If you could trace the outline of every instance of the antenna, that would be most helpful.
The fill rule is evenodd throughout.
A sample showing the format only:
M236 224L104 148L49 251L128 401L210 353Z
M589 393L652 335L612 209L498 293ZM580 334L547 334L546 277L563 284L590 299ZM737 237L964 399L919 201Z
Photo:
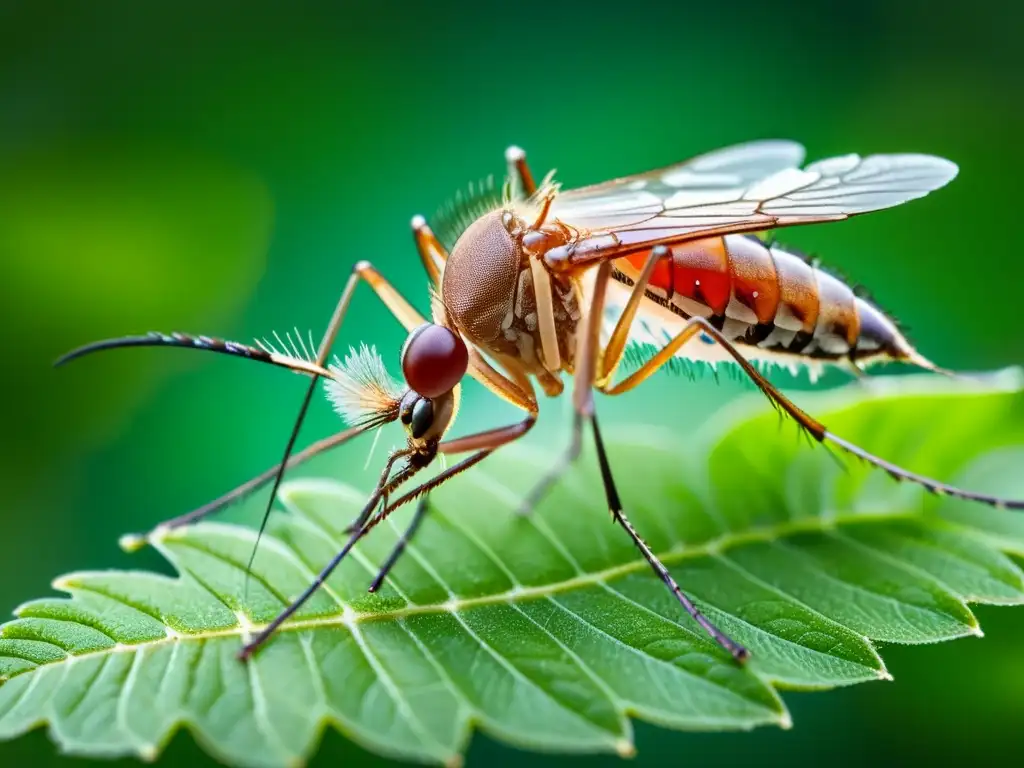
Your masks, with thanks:
M314 382L318 376L331 376L330 372L316 363L227 340L205 336L194 336L177 332L169 334L151 332L144 335L123 337L95 342L75 349L58 358L54 363L55 367L63 365L71 361L92 353L111 349L133 347L175 347L202 350L239 357L269 364L314 376Z

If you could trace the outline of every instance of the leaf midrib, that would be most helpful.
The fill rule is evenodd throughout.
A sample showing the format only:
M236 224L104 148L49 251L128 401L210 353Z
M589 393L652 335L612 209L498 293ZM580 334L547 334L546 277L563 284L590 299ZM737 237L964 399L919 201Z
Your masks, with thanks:
M277 631L299 631L329 627L345 626L355 631L360 623L379 621L400 621L409 617L456 612L491 605L513 605L517 602L538 599L610 581L649 568L647 561L639 558L604 569L581 574L544 586L517 586L503 592L476 597L454 598L441 602L377 611L358 611L336 594L332 595L342 609L342 613L316 618L290 620ZM728 532L698 545L682 545L657 556L664 564L670 565L702 557L711 557L745 545L771 542L804 533L825 533L841 527L919 518L919 513L902 510L880 513L850 513L802 518L739 532ZM133 644L117 643L111 647L75 654L65 652L68 660L115 653L134 653L142 649L173 643L235 637L244 638L261 630L267 624L250 622L243 614L233 611L240 621L236 626L195 632L176 631L164 637ZM182 535L171 531L152 543L175 541L236 565L221 554L196 545ZM124 603L120 596L95 587L66 583L65 588L93 592ZM11 676L39 671L67 660L50 662ZM281 544L293 556L291 548ZM208 527L230 528L213 524Z
M328 616L288 621L279 631L298 631L328 627L346 626L353 628L360 623L392 620L397 621L414 616L456 612L489 605L510 604L549 596L607 582L649 568L645 560L639 558L601 570L583 574L548 585L533 587L518 586L503 592L478 597L454 598L441 603L410 605L395 609L367 612L355 610L349 603L340 602L344 612ZM675 548L658 556L667 566L695 558L713 556L744 545L770 542L804 533L826 532L840 527L919 518L918 512L895 511L883 513L847 513L826 517L811 517L741 532L729 532L702 544ZM235 626L192 633L179 630L168 636L133 644L118 643L114 646L67 656L78 659L97 655L131 652L144 648L192 640L197 641L229 637L242 637L258 631L267 625L246 621ZM68 583L66 588L93 592L123 602L120 597L95 587ZM171 533L160 540L177 540L189 546L195 544ZM51 664L42 664L28 672L38 672Z

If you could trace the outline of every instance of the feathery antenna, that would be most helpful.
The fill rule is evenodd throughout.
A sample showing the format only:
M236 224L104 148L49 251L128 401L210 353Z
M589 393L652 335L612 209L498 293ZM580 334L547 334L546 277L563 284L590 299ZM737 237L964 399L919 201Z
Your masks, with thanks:
M57 359L53 365L60 366L91 353L112 349L132 347L174 347L203 350L257 361L315 376L331 376L330 372L310 361L247 345L232 341L205 336L196 336L180 333L165 334L158 332L151 332L144 335L122 337L94 342L75 349Z

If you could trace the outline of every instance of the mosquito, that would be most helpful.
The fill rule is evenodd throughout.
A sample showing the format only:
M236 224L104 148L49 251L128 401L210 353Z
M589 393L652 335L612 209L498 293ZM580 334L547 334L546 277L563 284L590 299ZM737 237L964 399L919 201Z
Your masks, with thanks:
M302 341L254 346L202 336L154 333L97 342L67 353L58 364L98 350L134 346L186 347L246 358L307 375L311 379L280 463L209 504L158 525L149 536L198 521L272 481L272 492L260 529L261 535L286 469L395 420L405 428L406 446L390 452L378 482L349 530L346 543L306 589L243 647L238 656L246 661L318 589L358 541L400 506L417 499L416 512L368 589L377 591L428 511L428 493L529 432L539 415L538 390L553 398L564 392L563 373L572 377L573 420L570 440L559 460L523 498L521 512L529 512L578 457L587 426L594 443L609 512L684 609L735 661L744 662L750 654L703 615L631 524L619 497L595 412L594 390L613 396L630 391L676 358L735 364L776 407L818 443L830 444L900 479L934 492L1002 508L1023 509L1024 503L964 490L901 468L836 435L781 393L758 368L762 364L837 366L859 375L873 363L897 361L935 372L944 372L917 351L888 315L814 263L766 238L774 229L838 220L903 204L945 186L959 171L953 162L925 154L844 155L804 165L804 147L788 140L765 140L725 147L660 169L563 192L551 173L537 183L521 148L506 150L507 177L500 189L483 185L442 215L437 236L422 216L412 218L413 239L430 282L430 319L423 316L366 260L355 264L316 352ZM400 354L403 383L393 380L376 349L363 345L327 363L357 285L364 281L409 333ZM447 436L456 417L462 382L467 375L524 413L516 423L458 437ZM297 436L319 380L348 428L294 454ZM635 341L657 350L621 380L614 375ZM440 455L462 457L422 483L409 482Z

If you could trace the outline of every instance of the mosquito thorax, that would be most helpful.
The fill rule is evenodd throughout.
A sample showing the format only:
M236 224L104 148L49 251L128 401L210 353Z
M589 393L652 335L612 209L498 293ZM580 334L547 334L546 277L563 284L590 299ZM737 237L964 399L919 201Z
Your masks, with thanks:
M457 240L446 263L442 280L442 297L452 320L469 339L478 344L485 345L500 337L503 321L511 310L515 297L521 262L520 248L510 229L515 223L509 211L497 210L480 217L468 227Z
M445 267L442 282L442 299L450 320L469 341L485 349L500 360L512 362L525 372L543 376L557 369L571 370L580 297L579 288L569 276L551 274L543 265L542 257L547 250L564 244L571 234L557 222L545 225L543 221L530 221L517 211L504 208L483 215L471 224L456 241ZM546 366L541 354L541 339L538 324L537 276L549 283L551 303L548 309L554 315L561 361L555 366Z

